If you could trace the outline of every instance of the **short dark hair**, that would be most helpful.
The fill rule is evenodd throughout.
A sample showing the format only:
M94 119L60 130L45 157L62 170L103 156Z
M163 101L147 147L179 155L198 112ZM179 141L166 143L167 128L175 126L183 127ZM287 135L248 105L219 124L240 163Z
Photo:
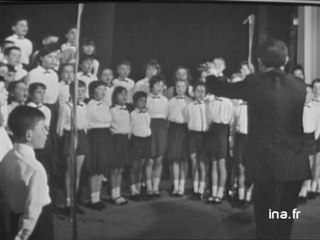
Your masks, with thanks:
M28 22L29 21L25 18L18 18L14 19L14 20L12 24L12 26L16 26L20 21L24 21Z
M186 70L187 74L187 78L188 84L190 84L192 80L192 76L190 70L186 67L182 66L178 66L173 73L173 80L174 84L175 84L177 80L176 75L178 71L178 70L182 69Z
M86 46L90 45L95 46L95 42L93 41L94 40L86 37L84 38L83 38L82 42L82 46Z
M69 91L70 95L74 96L72 95L74 95L75 87L75 83L74 81L70 83L69 87ZM80 80L78 80L78 88L86 88L86 83L84 81Z
M65 67L70 66L74 69L73 70L75 69L75 64L71 63L64 63L63 65L62 63L59 70L60 76Z
M147 94L146 93L142 91L140 91L136 92L133 96L133 103L136 104L139 100L139 99L143 98L147 98Z
M83 56L82 57L80 60L80 64L81 64L86 61L93 61L93 57L91 56L85 56L87 55Z
M157 69L157 74L161 74L160 73L162 69L161 70L161 65L159 63L156 59L151 59L145 64L144 69L145 71L149 65L150 66L153 67Z
M259 57L262 63L267 67L273 67L278 68L285 65L288 55L288 49L285 43L282 41L274 39L267 39L259 48Z
M106 84L102 81L95 80L97 81L92 81L89 85L89 94L90 98L93 98L96 87L97 88L101 86L106 86Z
M196 81L193 86L193 91L195 91L197 87L202 86L206 89L206 93L207 92L207 88L206 84L200 81Z
M162 75L158 75L160 74L153 76L150 80L149 85L151 92L153 88L156 83L163 82L165 85L166 83L166 78Z
M128 60L124 59L120 61L119 62L117 65L117 67L122 66L120 65L125 65L131 67L131 64Z
M16 139L20 139L25 137L27 131L33 129L38 122L45 119L44 115L39 109L27 106L18 106L9 114L8 121L8 126L9 128L12 132L15 138Z
M128 92L127 91L127 89L121 86L117 86L114 90L112 94L112 106L115 106L117 103L117 99L116 99L118 95L124 91Z
M23 80L18 80L20 81L11 81L8 86L7 89L9 93L13 93L13 92L16 88L17 85L21 83L26 84Z
M316 78L318 79L314 79L311 84L312 88L313 88L316 83L320 83L320 78Z
M21 52L21 49L19 47L15 46L10 46L12 47L5 48L4 51L4 55L6 56L10 55L11 51L13 50L17 50Z
M48 89L45 87L47 86L42 83L38 82L33 82L35 83L31 83L29 86L28 92L30 96L33 95L34 92L39 88L43 89L44 90Z

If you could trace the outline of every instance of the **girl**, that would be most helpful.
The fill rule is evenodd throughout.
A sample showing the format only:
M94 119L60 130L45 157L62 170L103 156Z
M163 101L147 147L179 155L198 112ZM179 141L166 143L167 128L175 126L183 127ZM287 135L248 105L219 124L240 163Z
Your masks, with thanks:
M114 156L112 165L111 176L111 198L114 204L119 205L123 205L127 203L127 200L121 196L121 192L122 172L123 168L129 165L129 151L128 153L129 145L130 121L130 116L129 111L126 105L127 104L128 94L126 88L122 87L115 87L112 97L112 103L113 105L110 111L112 119L110 128L112 135L114 147Z
M85 38L83 41L82 48L82 54L85 56L90 57L93 59L92 64L92 68L91 72L94 76L98 77L97 76L99 69L100 64L98 60L95 58L96 50L96 46L93 40Z
M206 149L205 151L206 136L208 128L208 122L206 117L206 113L208 109L207 103L205 102L206 88L205 84L198 82L194 87L194 92L195 100L187 105L187 111L186 115L187 120L187 124L189 131L189 151L192 164L192 168L193 190L194 198L201 200L203 197L205 187L206 175Z
M162 91L164 86L165 78L159 75L153 76L150 81L150 89L151 93L148 97L147 102L147 109L150 114L151 118L151 130L152 132L151 139L150 160L149 158L146 164L146 174L147 196L150 197L160 197L160 193L159 188L162 171L162 161L165 151L166 147L167 133L167 122L166 122L168 111L168 102L167 98L162 95Z
M188 88L187 92L189 96L193 97L193 90L191 85L190 84L192 80L192 77L189 69L185 67L181 66L174 71L173 78L174 86L172 86L166 90L166 96L169 100L175 96L174 89L175 91L175 82L179 80L181 80L187 82L188 86Z
M185 191L185 183L187 172L188 157L187 150L187 138L188 132L186 114L186 107L192 100L187 96L187 92L188 86L187 82L183 80L177 80L175 86L176 96L169 101L168 108L168 117L169 123L168 138L168 142L167 157L170 162L171 167L173 175L173 189L172 196L183 196Z
M88 139L89 143L90 157L87 162L88 164L90 194L90 200L89 207L95 210L101 210L105 208L105 206L101 201L100 195L103 175L107 175L108 169L108 163L112 162L113 154L113 147L110 129L111 121L111 116L108 105L103 101L105 97L106 89L105 83L101 81L94 81L89 86L90 100L87 105L88 123Z
M13 109L20 105L24 105L26 103L28 96L28 90L27 86L24 81L21 80L19 81L10 82L8 86L9 97L8 100L8 116L12 111Z
M100 80L106 84L106 88L105 101L109 107L112 105L112 95L114 88L112 82L114 78L113 70L110 68L105 68L101 73Z
M63 137L64 147L64 154L67 159L67 166L65 176L66 203L66 205L62 212L66 215L70 217L71 210L70 205L71 207L70 176L70 158L71 128L71 117L74 105L71 101L74 95L75 84L73 81L70 85L70 95L72 98L65 104L60 108L57 126L57 133L59 137ZM78 93L77 114L76 118L77 122L77 132L78 136L77 140L76 157L77 164L76 175L76 188L78 192L81 171L85 156L88 156L89 151L88 146L88 142L86 133L88 125L87 108L84 102L86 94L86 84L82 81L78 81ZM77 211L78 214L82 214L84 213L82 209L78 208Z
M135 109L130 113L131 121L131 139L130 143L131 147L131 155L133 159L133 165L131 173L131 199L138 201L140 200L141 187L144 164L149 155L151 137L150 139L151 132L150 125L151 119L150 114L146 111L147 93L140 91L134 94L133 98Z
M134 92L142 91L148 94L149 94L150 90L149 85L150 79L154 76L161 73L161 67L157 60L153 59L152 59L146 64L145 71L145 78L137 82L134 88Z

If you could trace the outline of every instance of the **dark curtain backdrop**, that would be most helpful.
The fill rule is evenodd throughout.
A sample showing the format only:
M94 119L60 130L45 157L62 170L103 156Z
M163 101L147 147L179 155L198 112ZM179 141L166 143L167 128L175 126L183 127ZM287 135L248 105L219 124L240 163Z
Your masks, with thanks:
M254 59L256 59L257 46L258 42L257 27L265 28L268 36L272 36L283 40L289 44L290 29L291 21L290 16L295 7L291 5L266 6L267 16L267 23L264 27L259 25L259 4L227 4L209 3L205 4L139 3L123 3L115 4L99 3L97 4L85 4L82 22L82 37L89 36L95 40L97 47L97 57L100 61L102 66L115 66L120 59L128 59L133 65L132 78L136 80L144 77L143 66L149 58L157 58L163 67L163 72L170 81L172 74L176 66L183 65L189 67L195 77L197 74L196 67L202 62L218 57L224 57L227 63L227 76L237 71L240 61L247 59L248 43L248 26L241 23L250 14L256 14L256 27L254 45ZM28 37L33 41L36 49L40 47L42 35L46 32L56 32L64 42L64 34L69 26L76 23L77 4L0 4L0 40L11 34L11 24L14 18L24 16L30 21L30 32Z

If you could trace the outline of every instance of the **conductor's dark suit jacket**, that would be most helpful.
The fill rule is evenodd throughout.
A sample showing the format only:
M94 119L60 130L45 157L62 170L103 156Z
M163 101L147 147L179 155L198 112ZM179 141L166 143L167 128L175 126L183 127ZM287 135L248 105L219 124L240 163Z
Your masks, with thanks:
M311 177L306 141L304 136L302 118L306 92L306 87L304 82L278 69L259 74L249 75L244 81L235 83L229 83L213 76L209 76L206 80L208 92L220 96L236 99L242 99L248 102L248 141L245 153L245 158L246 176L249 181L266 183L265 182L291 181L304 180Z

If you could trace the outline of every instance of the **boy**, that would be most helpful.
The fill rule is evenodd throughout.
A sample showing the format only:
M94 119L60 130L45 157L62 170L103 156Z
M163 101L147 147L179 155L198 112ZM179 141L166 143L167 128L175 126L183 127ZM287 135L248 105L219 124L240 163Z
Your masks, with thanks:
M58 92L59 107L62 107L65 103L69 101L70 96L69 92L69 87L70 83L74 80L74 65L72 64L66 63L61 66L61 80L59 83L59 94Z
M90 83L97 80L96 76L91 73L92 69L92 65L93 59L90 57L83 57L80 62L80 65L81 71L76 74L77 78L78 79L82 81L88 86L90 85ZM89 98L89 91L87 87L86 94L86 98Z
M23 239L36 240L34 239L51 240L54 238L52 213L50 206L51 200L49 194L49 190L47 182L47 178L44 167L36 160L34 149L39 149L44 148L48 133L45 126L44 115L37 109L25 106L19 106L9 115L8 125L16 140L13 149L8 152L0 164L0 189L7 207L10 212L10 239Z
M28 73L27 72L23 67L20 61L21 61L21 52L20 48L19 48L15 46L7 48L6 48L4 52L4 57L3 62L15 68L15 74L14 79L15 81L20 80L27 76Z
M22 18L20 19L15 20L12 26L12 30L14 34L6 38L5 40L14 42L15 46L19 47L21 50L21 63L25 65L29 65L29 59L33 51L33 45L31 41L25 37L27 35L28 31L28 20Z
M73 26L69 28L68 31L65 36L67 40L67 42L61 45L61 63L75 63L75 60L77 49L76 43L78 31L76 27Z
M113 78L114 80L114 75L112 69L110 68L106 68L102 71L100 80L104 82L105 83L107 87L106 86L106 91L105 100L109 107L112 105L112 93L113 95L114 86L112 84Z
M130 75L131 69L131 64L129 61L125 60L122 60L117 66L117 72L118 76L117 78L113 80L113 85L114 87L121 86L126 88L128 93L128 102L131 103L132 103L132 99L134 88L135 82L131 79L127 77Z

